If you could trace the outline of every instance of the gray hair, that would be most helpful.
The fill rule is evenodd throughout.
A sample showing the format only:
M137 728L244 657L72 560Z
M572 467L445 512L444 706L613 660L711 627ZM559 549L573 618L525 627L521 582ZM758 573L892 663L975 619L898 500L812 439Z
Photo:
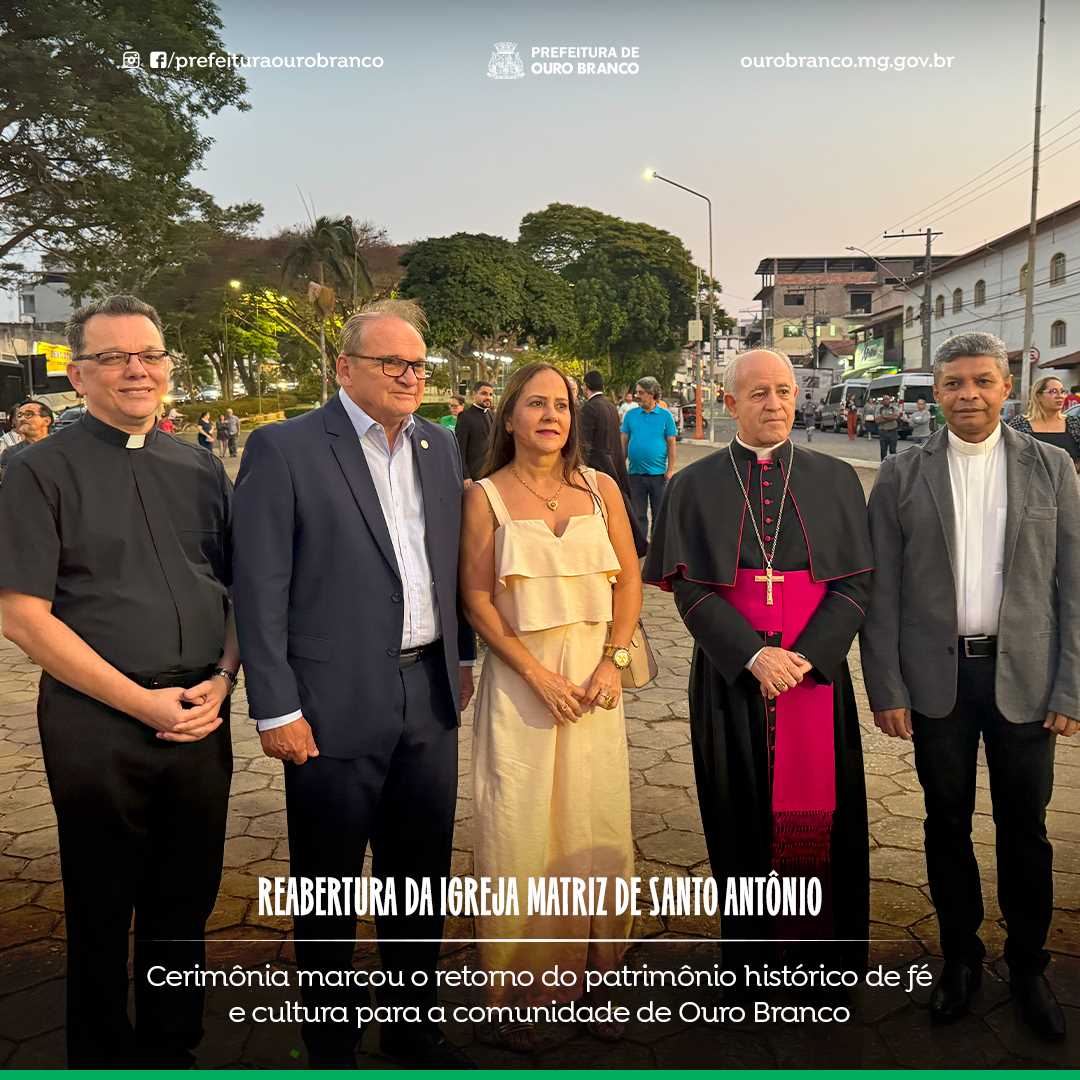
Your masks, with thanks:
M423 339L428 329L428 321L418 302L407 299L387 299L372 302L350 317L343 326L341 337L340 352L344 354L355 354L363 352L362 340L365 332L375 323L384 318L400 318L410 325Z
M950 337L939 346L935 353L933 365L933 375L936 383L943 374L944 365L961 357L988 356L996 360L1003 379L1007 380L1011 376L1007 349L1003 340L995 335L987 332L969 332Z
M637 380L635 385L639 387L654 397L660 399L662 395L662 390L660 382L655 378L651 376L643 376Z
M80 357L85 346L85 324L96 315L115 316L137 315L145 317L152 322L164 339L164 330L162 321L155 308L134 296L125 294L118 294L87 304L74 312L66 326L66 334L73 358Z
M722 385L725 393L734 396L737 383L739 369L742 362L748 357L755 354L767 353L786 363L792 373L793 382L795 379L794 367L789 356L783 353L765 349L752 349L736 354L725 366Z

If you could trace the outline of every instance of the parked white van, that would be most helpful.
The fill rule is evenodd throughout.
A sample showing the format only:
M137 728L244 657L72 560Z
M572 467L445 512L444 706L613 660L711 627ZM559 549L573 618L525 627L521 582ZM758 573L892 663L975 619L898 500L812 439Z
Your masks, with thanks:
M914 371L904 371L877 378L870 382L866 396L866 403L863 413L863 424L865 431L873 437L877 436L875 408L885 394L889 394L895 403L900 405L902 413L898 426L898 434L900 438L910 437L911 427L906 415L914 411L917 401L922 397L932 409L934 403L933 388L933 376L930 372Z
M865 401L870 384L870 380L854 378L834 384L828 391L823 400L820 412L820 426L822 430L835 432L846 431L847 421L845 407L848 397L853 398L856 408L861 408Z

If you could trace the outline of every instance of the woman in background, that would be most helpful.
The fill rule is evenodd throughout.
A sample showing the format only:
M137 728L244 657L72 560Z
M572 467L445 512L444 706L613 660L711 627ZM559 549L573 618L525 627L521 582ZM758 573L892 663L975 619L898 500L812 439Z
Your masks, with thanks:
M204 448L213 452L214 444L214 430L211 419L211 415L209 411L205 411L199 416L197 424L198 432L198 440L199 446Z
M1066 392L1061 380L1051 375L1038 380L1032 385L1026 412L1008 421L1011 427L1031 435L1039 441L1060 447L1070 454L1075 467L1080 468L1080 417L1063 415Z
M220 456L224 459L228 448L229 438L229 430L228 417L223 413L218 416L216 424L216 439Z

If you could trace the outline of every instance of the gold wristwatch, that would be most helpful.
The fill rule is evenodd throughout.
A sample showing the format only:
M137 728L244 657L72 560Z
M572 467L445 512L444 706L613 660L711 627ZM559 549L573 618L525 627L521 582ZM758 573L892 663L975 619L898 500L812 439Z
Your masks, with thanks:
M609 643L604 648L604 655L611 659L616 668L621 671L627 669L631 663L631 655L629 651L626 647L614 645Z

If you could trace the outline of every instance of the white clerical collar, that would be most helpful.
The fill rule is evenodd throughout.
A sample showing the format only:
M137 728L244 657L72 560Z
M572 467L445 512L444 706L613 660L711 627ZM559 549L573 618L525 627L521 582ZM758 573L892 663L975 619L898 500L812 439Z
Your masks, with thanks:
M986 456L993 452L1001 438L1001 428L1000 423L983 442L974 443L968 442L955 435L952 430L948 430L948 443L950 448L959 455L973 456Z
M748 451L755 454L758 459L771 459L775 451L785 444L788 440L783 440L771 446L765 447L754 446L744 441L736 433L735 441L742 447Z
M144 446L146 437L145 434L132 434L128 436L126 444L126 449L142 449Z

